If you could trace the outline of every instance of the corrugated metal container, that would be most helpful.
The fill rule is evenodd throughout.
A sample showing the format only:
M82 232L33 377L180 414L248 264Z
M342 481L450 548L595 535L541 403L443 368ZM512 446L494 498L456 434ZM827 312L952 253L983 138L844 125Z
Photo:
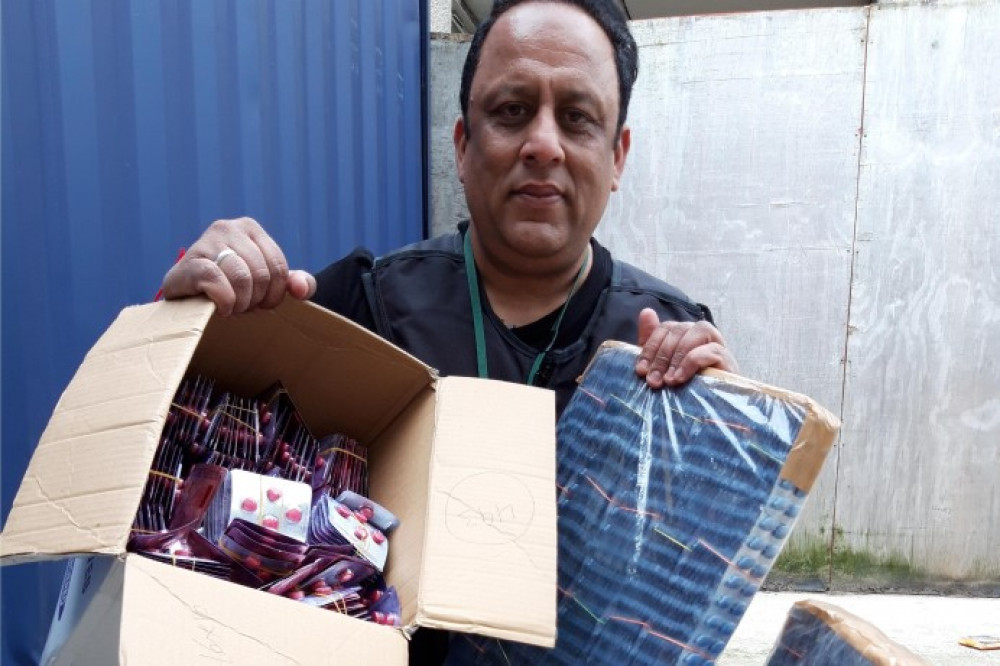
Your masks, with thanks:
M245 215L260 219L284 249L292 266L316 270L361 243L379 253L424 235L424 66L426 47L426 1L415 0L4 0L2 4L2 247L3 511L6 515L34 445L59 394L85 352L123 306L151 299L180 246L191 243L212 219ZM3 662L22 665L38 660L63 566L3 569Z

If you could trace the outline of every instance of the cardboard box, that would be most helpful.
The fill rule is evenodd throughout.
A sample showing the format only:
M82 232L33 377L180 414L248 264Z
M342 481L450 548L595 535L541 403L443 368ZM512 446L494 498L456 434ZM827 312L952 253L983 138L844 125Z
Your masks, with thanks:
M301 663L405 664L407 635L420 626L467 632L544 646L554 645L557 600L554 394L545 390L489 380L437 376L432 369L365 330L318 307L288 299L278 309L225 318L216 316L211 303L199 299L126 308L91 350L61 398L31 460L0 539L0 563L6 564L92 553L116 558L100 588L69 634L62 655L82 663ZM169 406L180 381L189 370L213 377L221 387L251 396L281 379L314 434L343 432L369 446L371 496L399 516L401 526L392 535L386 579L399 590L404 628L400 630L364 622L127 554L124 549Z

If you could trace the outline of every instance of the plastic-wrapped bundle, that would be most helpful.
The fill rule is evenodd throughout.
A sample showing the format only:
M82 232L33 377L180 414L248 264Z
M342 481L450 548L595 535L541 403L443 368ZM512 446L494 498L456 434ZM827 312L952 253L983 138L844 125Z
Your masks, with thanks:
M553 650L463 636L453 638L450 663L507 664L711 664L721 652L784 543L839 427L836 418L807 398L714 370L702 373L678 389L652 390L634 373L638 347L609 342L599 350L558 424L559 574L558 643Z
M868 622L832 604L813 600L796 602L790 610L784 627L769 657L768 666L790 666L804 664L815 666L924 666L929 663L889 638L882 632Z

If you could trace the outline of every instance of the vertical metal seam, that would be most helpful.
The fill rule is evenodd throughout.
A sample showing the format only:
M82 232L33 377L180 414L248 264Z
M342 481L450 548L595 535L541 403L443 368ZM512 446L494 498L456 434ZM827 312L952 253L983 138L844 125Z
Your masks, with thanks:
M841 422L841 430L838 436L833 508L831 517L827 581L828 588L833 588L834 556L836 544L836 524L841 474L841 463L843 451L845 412L849 358L848 358L851 329L855 269L857 260L857 242L863 153L865 144L865 125L868 61L872 15L872 5L864 9L865 17L863 40L864 44L860 110L860 122L858 134L858 158L857 156L854 220L851 242L851 255L848 285L848 292L844 342L842 359L841 392L839 415Z
M430 217L430 199L431 193L430 180L431 168L430 127L431 121L429 83L430 41L429 4L428 0L420 0L419 16L420 44L420 107L421 119L420 123L421 145L421 234L424 239L429 237L433 226Z

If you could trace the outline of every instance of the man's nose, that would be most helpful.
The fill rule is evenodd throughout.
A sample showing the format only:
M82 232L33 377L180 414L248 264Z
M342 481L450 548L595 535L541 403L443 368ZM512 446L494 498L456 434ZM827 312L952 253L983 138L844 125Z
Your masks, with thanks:
M527 128L527 134L521 150L521 159L534 164L542 165L559 164L565 156L562 144L562 137L559 125L553 111L542 107L536 114Z

